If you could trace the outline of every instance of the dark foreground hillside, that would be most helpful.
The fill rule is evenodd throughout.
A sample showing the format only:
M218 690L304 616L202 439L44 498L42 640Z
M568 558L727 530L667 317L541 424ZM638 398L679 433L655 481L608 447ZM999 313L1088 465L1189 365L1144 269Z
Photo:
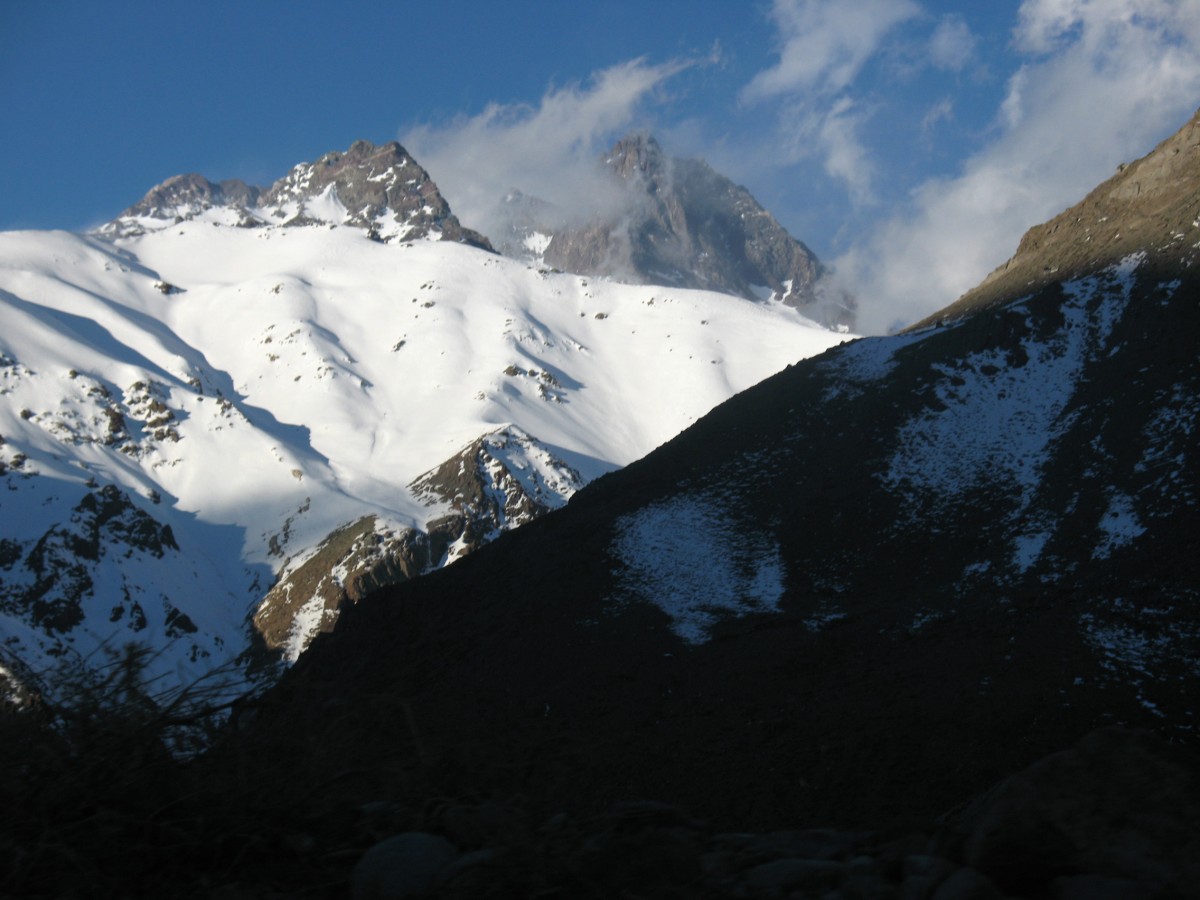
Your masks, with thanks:
M146 809L114 822L108 806L81 820L114 829L107 845L81 824L86 841L123 853L142 822L190 822L176 839L142 835L152 885L178 848L179 875L198 896L339 896L413 896L416 889L443 896L686 897L1195 897L1200 828L1195 698L1200 695L1200 370L1195 363L1200 307L1194 216L1200 209L1200 152L1194 123L1099 190L1140 226L1143 243L1103 247L1056 278L1051 271L905 335L859 341L798 364L733 399L644 459L583 489L567 506L434 575L366 597L262 701L242 703L215 749L168 780L161 802L135 778L124 793ZM86 893L42 859L36 877ZM1095 194L1062 227L1089 228ZM109 863L89 857L97 885L114 883ZM1167 155L1175 177L1138 181Z
M1101 217L1116 234L1122 214L1137 225L1141 246L1104 245L1054 279L1045 275L920 332L851 344L797 365L734 399L644 460L583 490L567 508L438 575L367 599L296 667L249 728L254 755L303 784L388 763L436 772L450 800L521 796L537 822L607 816L615 804L652 799L729 829L809 828L927 830L1002 778L1109 725L1147 729L1174 745L1193 746L1200 657L1198 458L1200 291L1192 217L1200 202L1195 121L1150 156L1130 166L1062 220L1056 235L1077 247ZM1053 877L1089 869L1063 849L1094 840L1051 828L1035 842L1051 857L1035 886L991 872L1009 893L1054 896ZM1138 821L1135 797L1153 797L1162 783L1123 794L1118 775L1093 774L1089 796L1112 798L1117 819ZM1179 852L1197 822L1180 802L1188 826L1167 841ZM372 803L382 788L368 773L357 800ZM1178 869L1160 879L1167 894L1189 883ZM1028 239L1009 269L1027 265Z
M228 745L200 765L187 765L157 751L145 717L126 707L124 715L66 721L67 734L55 736L4 718L0 855L4 862L3 897L195 897L199 898L370 897L940 897L1195 897L1200 758L1144 732L1106 728L1002 781L967 805L935 820L911 819L894 825L734 831L665 803L647 800L620 801L586 815L513 763L423 751L417 760L405 753L344 764L326 778L337 744L309 746L311 781L297 788L292 767L274 768ZM87 752L72 752L72 739L86 739Z

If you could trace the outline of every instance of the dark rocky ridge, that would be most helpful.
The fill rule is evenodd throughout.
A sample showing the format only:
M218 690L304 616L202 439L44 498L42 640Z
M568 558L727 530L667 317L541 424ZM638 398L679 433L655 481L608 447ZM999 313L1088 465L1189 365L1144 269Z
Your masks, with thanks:
M71 630L84 619L89 603L99 602L92 590L97 573L111 557L144 554L159 558L181 552L170 527L161 523L137 506L126 492L112 484L87 490L72 510L68 521L55 524L35 541L24 545L9 539L0 542L0 571L19 575L0 583L0 608L19 612L35 627L59 641L64 651L72 644ZM183 640L196 629L190 618L172 605L168 597L150 598L143 595L138 586L123 578L121 596L109 596L109 606L103 611L112 622L127 620L133 634L145 628L146 612L141 603L162 603L169 637Z
M617 142L602 163L625 195L617 213L577 226L554 221L555 209L518 193L509 197L510 228L501 244L511 253L521 254L523 237L535 231L553 235L542 256L545 264L570 272L640 282L720 291L759 300L766 289L781 301L830 326L854 324L854 300L821 282L825 269L809 249L794 238L743 188L721 175L702 160L667 157L653 136L634 135Z
M569 465L545 453L555 483L547 485L541 476L534 475L529 484L523 483L514 464L506 459L510 444L519 451L536 452L541 448L537 441L515 427L509 426L482 436L436 468L418 477L411 485L415 495L429 505L442 504L450 506L451 513L425 523L431 544L431 560L440 563L473 552L506 531L526 524L560 506L563 498L581 488L582 479Z
M267 189L249 186L235 179L215 184L197 174L174 176L156 187L101 231L123 234L133 233L141 227L136 220L143 217L171 222L189 219L208 209L225 207L237 214L237 224L247 228L270 224L301 225L324 221L305 210L305 203L331 191L346 210L345 224L366 229L383 239L415 240L437 235L443 240L465 243L489 250L493 249L485 237L461 225L428 173L396 141L379 146L359 140L344 152L329 152L313 163L301 163ZM288 212L289 204L296 204L299 208Z
M845 345L798 364L733 399L648 457L586 487L567 505L434 575L367 597L301 659L262 709L254 753L299 773L313 762L290 749L327 730L329 709L337 709L339 745L361 762L407 754L454 773L455 790L476 797L517 791L542 812L596 817L615 802L651 797L730 828L904 827L960 808L999 779L1110 724L1147 728L1182 745L1195 745L1194 698L1200 690L1200 450L1194 438L1200 403L1193 339L1200 326L1194 246L1154 233L1133 257L1102 253L1075 278L983 306L946 327ZM705 626L707 642L686 642L660 595L691 584L700 611L739 580L714 533L745 535L764 560L777 553L782 587L777 610L718 615ZM1049 834L1032 888L976 845L965 852L1008 893L1056 897L1063 877L1131 878L1115 858L1086 857L1087 828L1060 820L1047 832L1037 814L1028 820L1027 849ZM1152 791L1130 789L1108 819L1140 821L1137 803ZM643 548L665 578L638 583ZM402 714L409 724L403 735L379 733L378 722ZM1179 896L1158 874L1151 896ZM1152 839L1142 824L1116 845ZM1081 777L1099 791L1103 761ZM1016 852L1000 832L1000 856Z
M406 581L428 571L430 563L427 535L412 529L379 531L376 516L370 515L346 524L326 537L311 556L301 564L284 572L258 605L253 617L254 627L268 650L298 653L306 646L311 634L332 630L342 608L359 601L371 591ZM312 621L308 623L297 622L303 611ZM308 629L308 634L296 633L302 628Z

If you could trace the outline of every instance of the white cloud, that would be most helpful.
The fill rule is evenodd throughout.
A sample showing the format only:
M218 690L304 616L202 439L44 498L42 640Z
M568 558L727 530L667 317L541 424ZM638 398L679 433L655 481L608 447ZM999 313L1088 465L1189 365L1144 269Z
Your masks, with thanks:
M569 210L596 212L613 187L596 166L597 156L616 135L633 127L642 108L669 79L698 61L676 60L653 66L639 58L597 72L587 84L573 84L547 92L537 106L490 104L482 113L437 125L421 124L408 129L400 136L403 143L430 173L463 223L486 232L497 222L496 212L504 194L516 187Z
M954 101L949 97L944 97L929 108L921 120L921 133L927 137L939 122L954 120Z
M940 21L929 42L929 57L931 62L939 68L955 71L963 69L971 60L975 52L976 38L962 18L954 14L946 16Z
M744 102L754 102L779 95L814 90L826 94L834 94L848 87L887 34L894 26L919 14L920 8L911 0L859 0L849 3L832 0L775 0L772 13L782 40L779 63L757 75L742 91Z
M929 180L914 192L911 209L888 220L838 261L837 266L859 296L862 313L859 329L876 332L911 322L948 304L1012 254L1023 231L1073 204L1114 171L1116 164L1143 155L1187 120L1200 93L1200 18L1195 4L1153 0L1026 0L1020 10L1017 45L1032 54L1010 80L1008 94L997 114L996 138L964 164L956 177Z
M1194 42L1200 26L1200 4L1192 0L1024 0L1019 11L1018 24L1014 30L1014 42L1019 49L1032 54L1049 53L1075 40L1095 52L1102 52L1118 43L1119 32L1128 29L1156 31L1173 34L1177 39Z
M843 183L854 203L863 204L872 200L871 184L876 170L858 132L869 112L848 93L867 62L878 50L885 36L898 25L920 14L920 7L912 0L857 0L853 4L831 0L775 0L771 15L780 34L779 60L775 65L758 73L739 93L743 103L752 104L774 99L784 101L780 119L782 162L789 165L813 154L821 156L826 173Z
M855 204L869 203L872 198L871 184L877 169L859 135L861 126L871 113L847 94L835 97L822 104L815 104L801 100L785 105L780 112L777 141L771 145L775 149L771 158L763 161L767 166L789 166L811 157L819 157L826 175L841 182Z
M871 182L875 172L875 168L858 136L858 128L861 122L861 115L854 102L847 97L842 97L833 103L821 121L817 137L824 154L824 166L827 173L845 184L853 200L861 205L871 200Z

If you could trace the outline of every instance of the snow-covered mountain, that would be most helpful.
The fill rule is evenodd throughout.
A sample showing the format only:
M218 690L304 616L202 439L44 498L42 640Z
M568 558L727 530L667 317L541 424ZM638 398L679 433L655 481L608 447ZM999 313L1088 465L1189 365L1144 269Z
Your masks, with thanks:
M0 234L0 637L8 663L39 669L61 654L103 657L130 640L156 648L154 672L185 681L265 644L294 658L317 630L330 627L341 604L375 587L437 567L542 511L560 506L580 485L646 454L728 397L795 361L844 340L786 307L707 292L621 284L552 273L497 255L453 217L428 176L398 147L360 144L297 168L268 191L188 175L167 182L98 233L16 232Z
M669 157L651 135L633 134L617 142L599 163L609 190L600 207L580 219L578 212L564 210L518 191L507 194L500 218L503 224L492 238L505 253L569 272L638 283L661 284L721 291L751 299L772 297L827 325L848 331L854 324L855 300L832 283L825 268L808 247L790 235L746 189L718 173L703 160Z
M300 163L266 190L233 179L214 184L199 174L177 175L151 189L143 199L98 231L105 236L133 236L203 216L206 221L249 228L268 226L349 225L365 229L372 238L382 241L432 239L456 241L491 250L488 239L461 225L429 175L396 141L378 147L360 139L344 152L331 152L312 163Z
M101 627L167 636L208 653L223 613L233 630L277 572L255 632L292 652L340 606L338 619L265 694L237 702L209 751L178 765L157 743L172 719L148 727L135 690L113 714L13 743L9 773L15 891L32 895L395 896L1187 898L1200 882L1200 784L1196 699L1200 694L1200 112L1175 136L1025 238L1010 262L942 313L900 335L851 341L794 364L730 398L636 462L574 488L680 427L693 411L798 342L834 340L780 309L709 294L608 284L541 272L455 242L372 242L362 227L231 228L196 218L116 243L67 235L0 235L2 482L5 540L0 549L9 640L53 651L84 646ZM526 519L450 567L385 586Z

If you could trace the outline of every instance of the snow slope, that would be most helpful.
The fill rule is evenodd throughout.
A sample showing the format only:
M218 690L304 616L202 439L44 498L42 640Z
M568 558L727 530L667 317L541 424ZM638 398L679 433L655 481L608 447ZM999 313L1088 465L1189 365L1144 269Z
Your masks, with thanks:
M331 226L240 228L223 223L215 208L167 228L125 238L28 231L0 234L0 633L6 657L37 669L61 653L93 654L135 638L157 648L156 668L184 681L234 658L250 645L249 618L285 563L301 560L340 525L374 515L380 529L419 528L441 512L406 486L482 435L512 423L587 481L646 454L728 397L800 358L817 354L847 338L818 327L789 308L705 292L624 285L547 272L472 247L444 242L380 243L356 228Z

